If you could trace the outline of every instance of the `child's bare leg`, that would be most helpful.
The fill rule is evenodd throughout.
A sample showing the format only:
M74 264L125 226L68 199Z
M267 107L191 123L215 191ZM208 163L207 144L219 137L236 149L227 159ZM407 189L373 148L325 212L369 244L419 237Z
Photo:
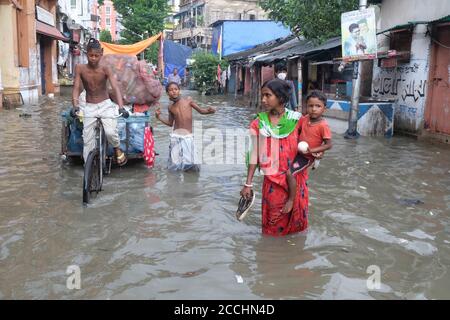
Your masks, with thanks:
M288 194L288 199L282 210L282 213L288 213L292 211L294 203L296 191L297 191L296 179L292 175L290 171L286 172L288 187L289 196Z

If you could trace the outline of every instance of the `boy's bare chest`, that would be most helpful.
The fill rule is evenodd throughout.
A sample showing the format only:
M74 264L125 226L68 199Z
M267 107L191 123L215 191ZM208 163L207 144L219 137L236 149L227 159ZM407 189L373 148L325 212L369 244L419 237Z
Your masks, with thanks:
M179 103L172 105L170 108L171 113L175 115L176 116L188 117L192 116L192 110L190 106L188 104L184 103Z
M86 68L85 68L81 74L82 79L84 83L88 84L90 86L96 86L103 85L105 82L107 78L106 73L102 70L101 69L97 70L93 70Z

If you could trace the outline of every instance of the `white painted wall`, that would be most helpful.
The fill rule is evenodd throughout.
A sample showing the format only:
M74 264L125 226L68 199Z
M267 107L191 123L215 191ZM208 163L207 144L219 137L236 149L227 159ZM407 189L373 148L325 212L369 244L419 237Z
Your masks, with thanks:
M61 7L61 11L66 14L73 19L76 23L81 25L87 29L90 29L91 27L90 23L91 7L92 0L77 0L76 8L71 8L71 0L58 0L58 5Z
M427 94L427 87L430 59L431 40L427 33L427 24L419 24L414 27L411 46L411 58L409 63L401 64L394 68L379 68L378 63L374 63L372 90L372 95L378 98L395 100L395 130L419 134L423 126L425 105ZM381 5L377 22L377 30L381 31L410 22L425 22L439 19L450 14L450 0L384 0ZM389 49L389 38L383 35L377 35L378 51L385 51Z
M378 63L374 63L372 89L372 96L382 99L395 99L395 130L419 134L423 126L430 59L431 39L426 33L427 29L427 24L419 24L414 27L411 46L411 58L409 63L399 65L395 68L379 68ZM384 0L381 5L377 27L379 32L396 26L412 22L437 20L450 14L450 0ZM384 51L389 49L389 38L383 35L377 35L378 51Z
M438 19L450 14L450 0L384 0L381 5L381 22L380 27L382 31L397 25L405 24L411 21L430 21Z
M412 133L418 133L422 127L427 90L427 84L429 69L431 41L429 37L425 35L426 29L426 25L417 25L414 30L411 47L411 58L409 63L405 64L401 64L394 68L381 68L374 64L374 69L372 87L372 96L383 99L395 99L395 129Z

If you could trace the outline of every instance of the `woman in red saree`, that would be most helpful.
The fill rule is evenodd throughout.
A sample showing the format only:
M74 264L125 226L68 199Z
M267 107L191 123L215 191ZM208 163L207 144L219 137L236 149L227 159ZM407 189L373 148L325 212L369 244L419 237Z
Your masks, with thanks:
M302 120L301 114L285 108L285 104L289 99L289 86L283 81L276 78L265 83L261 89L262 97L262 104L267 112L260 112L256 119L252 121L250 127L253 149L251 153L247 179L241 192L242 196L249 198L251 194L253 175L258 165L265 175L262 190L262 230L263 234L274 236L281 236L305 230L308 226L308 188L306 183L308 178L307 170L302 171L295 175L297 187L297 192L294 196L294 202L293 209L289 212L284 213L284 208L289 196L289 191L286 176L288 170L297 153L298 138Z

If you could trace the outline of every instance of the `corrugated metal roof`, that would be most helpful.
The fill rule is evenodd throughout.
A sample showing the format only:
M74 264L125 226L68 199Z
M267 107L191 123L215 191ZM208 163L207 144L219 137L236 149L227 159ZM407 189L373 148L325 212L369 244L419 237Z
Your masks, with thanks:
M331 38L324 43L317 46L311 41L298 39L291 36L287 38L274 40L257 46L251 49L233 54L225 57L228 61L244 61L252 64L256 62L268 64L278 60L282 60L290 57L301 56L314 52L326 50L338 47L341 45L341 37Z
M273 62L277 60L282 60L291 57L296 56L300 56L308 54L313 52L326 50L337 47L341 45L341 37L336 37L331 39L330 39L321 45L317 46L311 41L295 39L296 43L292 46L288 48L282 48L281 46L269 54L258 58L254 59L255 62L268 63Z

